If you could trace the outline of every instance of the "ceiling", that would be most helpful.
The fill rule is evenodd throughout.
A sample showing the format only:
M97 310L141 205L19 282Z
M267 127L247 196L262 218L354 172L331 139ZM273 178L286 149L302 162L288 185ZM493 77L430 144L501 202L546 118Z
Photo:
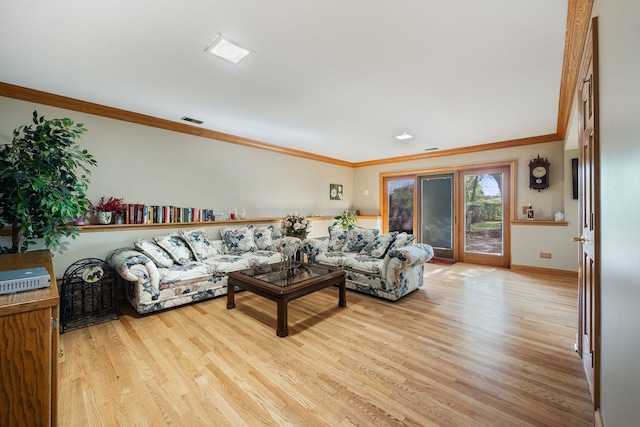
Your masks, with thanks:
M567 1L551 0L457 0L451 1L419 0L277 0L150 0L128 1L44 0L20 1L0 0L0 81L177 122L184 116L205 121L200 127L349 162L362 162L424 153L428 148L451 149L557 133L559 101L567 25ZM218 32L255 51L237 66L203 51ZM398 142L393 136L406 131L415 138Z

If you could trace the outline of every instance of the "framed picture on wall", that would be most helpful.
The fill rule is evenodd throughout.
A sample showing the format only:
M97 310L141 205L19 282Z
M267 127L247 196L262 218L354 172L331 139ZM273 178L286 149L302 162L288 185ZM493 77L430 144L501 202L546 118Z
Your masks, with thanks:
M330 184L330 200L343 200L343 186L340 184Z

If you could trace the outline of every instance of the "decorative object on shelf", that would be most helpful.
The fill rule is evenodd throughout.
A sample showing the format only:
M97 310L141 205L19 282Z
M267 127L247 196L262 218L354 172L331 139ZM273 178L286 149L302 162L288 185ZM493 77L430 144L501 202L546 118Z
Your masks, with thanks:
M357 213L354 211L350 211L346 208L340 215L334 217L334 221L333 226L340 225L343 229L347 229L349 225L354 225L358 224Z
M311 223L302 215L296 212L295 213L291 213L284 217L281 222L281 233L287 236L298 237L303 241L312 230Z
M538 155L537 159L532 159L529 164L530 170L530 188L536 190L540 191L541 189L545 189L549 187L549 170L550 164L546 158L542 158Z
M110 224L112 220L113 215L116 214L124 215L126 208L126 204L124 203L122 198L109 197L107 200L103 195L95 205L90 202L90 212L97 215L100 224Z
M343 195L343 186L340 184L330 184L330 200L343 200L344 196Z
M124 224L125 222L125 216L123 212L115 212L114 215L114 223L117 224Z
M74 222L74 225L79 226L84 226L85 224L85 216L83 215L77 217Z
M534 220L534 211L531 204L529 204L527 209L526 212L527 216L527 220Z
M0 200L0 222L12 225L12 247L5 250L9 252L25 252L36 236L43 238L46 246L53 249L59 246L62 236L77 236L80 230L71 223L86 212L88 205L85 193L88 187L90 171L88 167L98 165L92 155L75 144L75 140L80 138L86 130L83 124L76 124L69 118L47 120L33 111L33 125L23 125L14 130L11 143L0 145L0 186L2 193ZM0 248L0 252L4 252L5 248Z
M105 225L110 224L112 220L113 212L109 211L101 211L97 212L97 214L98 219L99 223Z
M556 221L561 222L559 221L564 221L564 213L561 211L557 211L554 216Z
M118 318L118 301L116 277L116 273L111 266L101 259L93 258L87 258L76 262L67 268L63 277L60 290L60 299L61 305L60 310L61 324L60 333L95 323Z

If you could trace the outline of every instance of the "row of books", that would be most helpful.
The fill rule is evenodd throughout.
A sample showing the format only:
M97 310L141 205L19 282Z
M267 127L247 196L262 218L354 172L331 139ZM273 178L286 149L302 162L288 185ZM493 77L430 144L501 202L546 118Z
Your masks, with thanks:
M198 222L214 220L214 211L211 209L203 209L184 207L138 204L127 204L125 215L125 224L142 224L165 223Z

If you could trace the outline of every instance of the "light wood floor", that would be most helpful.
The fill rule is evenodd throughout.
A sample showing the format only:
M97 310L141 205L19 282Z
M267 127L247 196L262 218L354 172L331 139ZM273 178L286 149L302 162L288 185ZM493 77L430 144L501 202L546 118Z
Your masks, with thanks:
M244 291L236 295L236 309L227 311L224 297L140 318L123 302L120 319L64 333L60 341L62 352L59 368L59 426L66 426L351 426L432 426L593 426L593 413L580 359L573 350L577 322L575 281L514 273L507 270L458 263L452 266L427 265L425 286L395 303L347 291L347 308L337 308L337 288L329 288L289 303L289 338L275 336L275 303Z

